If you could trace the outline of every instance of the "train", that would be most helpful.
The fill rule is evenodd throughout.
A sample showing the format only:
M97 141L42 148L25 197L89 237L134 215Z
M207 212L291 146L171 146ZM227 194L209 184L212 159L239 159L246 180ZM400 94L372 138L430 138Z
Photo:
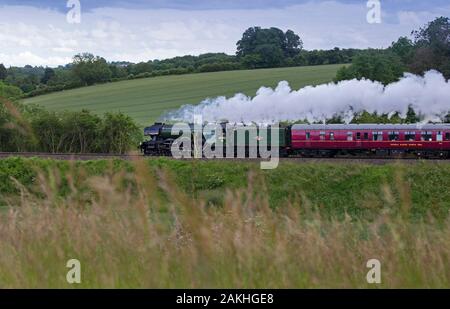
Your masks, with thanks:
M221 123L215 130L211 130L206 134L202 134L201 147L217 143L218 140L234 139L234 150L231 155L236 156L242 147L246 157L252 152L252 148L256 148L255 152L259 157L259 150L261 146L269 148L278 147L278 157L394 157L435 158L450 159L450 123L434 124L297 124L281 126L261 126L257 127L253 136L249 131L249 125ZM174 124L157 123L144 129L145 140L141 143L140 149L144 156L172 156L172 149L183 132L174 129ZM243 141L237 144L239 129L246 131ZM271 143L271 136L278 136L276 145ZM193 130L195 125L191 124L186 126L186 131ZM183 146L194 150L194 142ZM232 133L227 133L230 128Z

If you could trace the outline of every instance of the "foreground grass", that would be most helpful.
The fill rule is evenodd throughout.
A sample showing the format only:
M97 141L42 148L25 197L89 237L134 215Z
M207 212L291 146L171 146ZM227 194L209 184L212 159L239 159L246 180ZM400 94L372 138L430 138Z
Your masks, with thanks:
M247 187L247 177L250 172L254 173L260 181L255 189L266 188L268 200L271 208L282 207L291 201L299 199L303 204L318 207L324 213L342 218L346 213L353 217L358 216L369 217L380 212L385 207L391 205L393 209L400 209L400 197L407 199L411 207L410 214L415 218L422 218L431 212L436 218L446 217L450 211L450 164L425 162L412 165L393 162L387 165L356 164L352 163L314 163L302 164L282 162L276 170L260 171L258 163L250 162L246 163L233 161L181 161L162 158L145 160L147 171L156 178L155 172L161 169L170 172L173 176L174 185L193 198L201 199L211 204L222 205L225 190L241 190ZM89 187L84 183L85 178L102 176L124 170L132 175L135 167L131 162L120 160L104 160L80 162L57 161L38 159L12 158L0 161L0 206L2 202L2 196L17 196L18 190L13 178L33 192L41 190L37 184L39 171L47 171L57 170L60 175L68 175L76 181L78 189L86 191ZM54 192L63 198L71 190L67 177L61 177L55 185ZM408 187L406 191L399 190L404 187Z
M112 111L120 111L129 115L142 125L147 125L169 110L177 108L185 104L197 104L209 97L224 96L231 96L239 92L254 96L257 90L262 86L275 87L279 81L287 80L295 90L306 85L314 85L329 82L335 77L337 70L343 65L325 65L319 66L233 71L159 77L119 82L54 93L25 100L25 103L33 103L41 105L50 110L78 110L87 109L100 114Z
M362 202L359 208L372 211L355 212L346 207L346 202L353 203L352 191L340 191L348 194L341 200L328 200L323 196L313 197L306 181L302 183L296 194L288 195L276 205L272 205L273 189L290 190L297 179L289 180L303 168L288 164L270 173L283 173L286 185L268 182L271 178L250 164L185 162L166 160L128 162L108 161L73 163L38 160L10 160L0 164L11 168L20 161L23 165L32 164L43 172L32 171L31 182L23 186L16 182L16 191L2 194L7 205L0 214L0 287L73 287L66 282L66 262L73 258L80 260L82 268L82 283L76 287L220 288L385 287L450 287L450 222L448 218L448 192L440 192L447 198L444 202L425 197L419 201L428 201L429 211L415 212L417 201L409 177L426 176L427 180L416 179L419 184L430 183L421 194L439 182L448 187L449 169L447 164L408 166L397 165L383 166L314 164L302 166L310 176L310 186L318 185L318 191L324 186L316 182L322 177L326 185L332 177L335 182L334 190L341 190L354 181L359 183L357 190ZM366 261L375 258L381 261L382 268L382 284L373 286L366 283ZM194 168L198 173L191 181L199 186L192 191L186 189L185 171ZM221 191L222 199L205 198L203 188L209 182L215 193ZM340 212L329 211L328 207L343 208ZM336 195L329 190L321 195ZM197 179L204 174L209 180ZM219 185L221 176L226 184ZM378 196L371 191L377 187Z

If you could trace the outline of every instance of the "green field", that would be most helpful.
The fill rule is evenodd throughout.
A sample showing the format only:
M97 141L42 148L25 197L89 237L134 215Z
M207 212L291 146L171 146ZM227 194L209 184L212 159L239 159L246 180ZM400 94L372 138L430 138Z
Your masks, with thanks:
M129 161L107 160L75 162L34 159L11 158L0 161L0 288L305 288L450 288L450 241L449 192L450 164L427 162L415 164L392 163L385 165L313 162L302 164L282 161L276 170L261 171L257 162L215 161L177 161L164 158ZM81 262L81 284L71 285L66 281L67 261L75 258ZM375 258L382 264L381 284L368 284L366 262Z
M67 91L59 92L27 99L24 103L33 103L41 105L50 110L76 110L87 109L100 114L107 112L115 112L120 111L131 116L141 125L145 125L155 120L165 112L185 104L196 104L209 97L224 96L231 96L239 92L253 96L261 86L275 87L279 81L285 80L289 82L292 88L296 89L308 85L315 85L331 81L335 76L336 72L341 65L326 65L320 66L268 69L220 72L169 76L125 81L93 86Z

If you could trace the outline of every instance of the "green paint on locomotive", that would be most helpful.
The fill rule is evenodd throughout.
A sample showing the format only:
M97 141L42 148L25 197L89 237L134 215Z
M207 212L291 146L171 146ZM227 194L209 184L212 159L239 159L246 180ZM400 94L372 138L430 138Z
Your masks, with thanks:
M290 127L286 126L274 127L271 126L267 127L258 127L254 130L255 126L246 126L242 125L232 126L225 126L225 124L221 124L222 132L222 138L224 145L226 145L228 136L226 129L233 130L234 136L234 145L238 145L242 147L254 146L271 147L275 147L286 148L290 143ZM178 138L182 135L182 131L173 131L174 125L172 124L163 124L157 123L152 126L145 129L145 136L155 136L159 139L166 140L174 140ZM210 142L217 141L220 136L217 132L212 132L215 134L205 136L205 140ZM273 130L277 130L278 141L278 145L272 145L272 138ZM194 124L189 124L190 129L192 134L194 131ZM250 142L250 139L255 139L254 141Z

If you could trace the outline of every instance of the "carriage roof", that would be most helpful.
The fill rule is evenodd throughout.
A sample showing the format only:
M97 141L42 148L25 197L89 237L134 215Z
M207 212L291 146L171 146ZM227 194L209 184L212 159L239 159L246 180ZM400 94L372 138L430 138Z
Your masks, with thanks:
M292 126L292 130L375 130L373 131L380 130L437 130L439 131L450 130L450 123L446 123L442 124L309 124L297 124Z

